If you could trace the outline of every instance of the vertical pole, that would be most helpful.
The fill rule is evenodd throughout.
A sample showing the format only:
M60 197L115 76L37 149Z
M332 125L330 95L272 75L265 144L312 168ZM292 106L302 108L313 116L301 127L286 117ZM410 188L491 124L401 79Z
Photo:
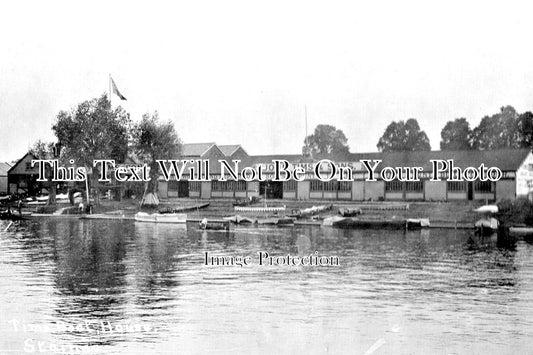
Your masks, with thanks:
M90 198L88 182L89 176L88 171L86 171L86 175L85 184L86 190L87 206L89 209L89 213L91 212L90 207Z
M307 118L307 108L305 104L305 140L306 150L308 147L308 135Z
M112 103L112 94L111 79L112 81L111 76L111 74L109 74L109 96L110 106L113 106L111 105Z

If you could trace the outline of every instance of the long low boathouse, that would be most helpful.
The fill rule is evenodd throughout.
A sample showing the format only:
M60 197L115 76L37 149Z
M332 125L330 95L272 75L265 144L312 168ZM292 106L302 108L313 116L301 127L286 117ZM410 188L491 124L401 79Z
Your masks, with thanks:
M425 201L486 200L492 201L530 196L533 185L533 155L529 149L510 149L487 151L451 151L354 153L341 156L324 156L312 158L301 155L273 155L251 156L239 145L219 146L214 143L204 144L185 144L183 150L184 159L209 160L211 181L190 181L190 176L186 175L181 177L180 181L159 179L159 193L162 198L187 197L203 199L220 198L245 198L264 196L268 199L370 201L390 200ZM502 173L498 181L494 181L478 179L473 181L449 181L451 177L440 173L441 181L431 181L434 168L432 160L453 161L454 168L463 170L472 167L496 167ZM231 165L233 160L240 160L240 167L256 167L261 166L264 173L264 181L225 180L221 182L220 159L227 161ZM339 181L335 178L330 181L320 181L316 176L314 169L316 163L324 159L351 170L352 181ZM283 160L289 162L292 167L301 167L305 172L305 179L301 181L274 181L274 160ZM407 181L384 179L381 173L385 167L415 168L419 170L419 181ZM369 181L369 173L362 160L374 162L380 161L375 170L375 181Z

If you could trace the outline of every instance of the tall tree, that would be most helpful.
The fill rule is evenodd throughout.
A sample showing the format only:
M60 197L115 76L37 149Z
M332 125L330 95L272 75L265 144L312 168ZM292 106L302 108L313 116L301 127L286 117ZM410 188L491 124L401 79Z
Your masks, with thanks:
M81 103L74 109L68 112L64 111L59 112L55 123L52 128L59 142L64 150L64 155L70 159L74 159L76 165L92 168L94 159L114 159L117 163L124 162L128 151L129 129L131 123L129 115L120 107L113 109L105 93L99 98L95 98ZM92 180L93 186L97 186L98 172L93 168Z
M506 148L518 148L520 145L520 137L518 129L518 115L515 109L511 106L504 106L506 107L501 107L500 112L491 116L484 116L479 124L472 132L472 145L474 149L488 150Z
M159 167L156 160L171 159L177 158L181 152L181 141L175 129L174 124L170 121L161 122L158 113L154 111L154 115L144 114L141 121L134 126L133 135L134 149L140 159L150 167L150 180L147 190L156 193L157 191L157 180L159 173Z
M431 149L428 137L424 131L421 131L418 123L416 119L412 118L405 122L401 120L397 122L393 121L386 129L383 135L379 140L377 146L378 150L386 152L389 151L426 151Z
M39 139L30 149L30 151L36 158L44 160L53 159L59 158L59 149L57 145L51 142L45 142ZM57 182L52 181L52 171L50 167L46 164L45 173L46 177L48 181L49 187L49 195L47 203L48 205L52 205L56 203Z
M441 130L441 135L440 150L466 150L471 149L471 143L470 141L472 132L469 125L468 121L464 118L458 118L453 121L448 121L444 128Z
M41 159L52 159L54 158L54 154L55 144L50 142L46 142L41 140L38 140L31 146L30 151L36 158Z
M517 121L517 127L519 136L520 146L526 148L533 148L533 113L529 111L519 115Z
M320 124L315 128L314 133L308 136L304 142L302 150L305 156L306 153L312 155L312 156L324 154L342 154L349 153L349 147L347 143L347 139L342 130L338 129L331 125Z

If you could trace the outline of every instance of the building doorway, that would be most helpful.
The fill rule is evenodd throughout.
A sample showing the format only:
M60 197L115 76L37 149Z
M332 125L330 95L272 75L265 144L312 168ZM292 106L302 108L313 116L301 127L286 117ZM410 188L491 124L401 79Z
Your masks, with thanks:
M473 199L473 183L472 181L468 181L467 186L467 199L470 201L474 200Z
M180 180L179 182L178 180L178 197L189 197L189 182Z
M259 185L259 193L261 197L265 197L265 190L266 192L266 198L269 199L282 199L283 197L283 182L275 182L268 180L270 181L261 181Z

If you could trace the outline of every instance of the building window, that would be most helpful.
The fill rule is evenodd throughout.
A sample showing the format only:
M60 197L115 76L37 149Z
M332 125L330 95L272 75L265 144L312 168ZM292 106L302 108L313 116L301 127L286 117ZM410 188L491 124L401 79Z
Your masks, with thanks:
M405 186L406 192L412 192L423 193L424 189L423 181L407 181Z
M493 183L490 181L475 181L474 190L477 192L488 193L492 193L493 191Z
M450 192L466 192L467 188L467 182L465 181L448 181L447 184L447 191Z
M323 182L318 180L312 180L310 183L310 191L322 191L323 189Z
M340 182L339 183L339 191L351 191L352 189L352 183L349 181L342 181Z
M189 184L189 190L192 191L200 191L201 189L201 182L197 181L190 181Z
M337 180L324 182L317 180L310 180L310 191L321 191L328 192L347 191L351 191L352 187L352 183L349 181L343 182L335 181ZM294 182L294 189L292 191L296 190L296 181L292 181ZM286 191L290 191L292 190L284 190Z
M225 184L223 185L224 191L234 191L235 189L235 181L231 180L225 181Z
M297 187L297 181L295 180L288 180L290 181L283 182L283 191L296 191Z
M168 183L168 190L171 191L178 191L179 187L179 181L175 180L169 180Z
M223 182L217 180L213 180L212 183L212 191L222 191L222 187L221 183Z
M212 191L235 191L236 186L236 182L232 180L225 181L213 180L212 183ZM245 191L243 190L237 190L240 191Z
M326 191L330 192L333 191L337 191L338 189L338 181L328 181L323 183L323 190Z
M26 162L26 170L33 170L32 165L31 167L31 162Z
M385 184L385 191L388 192L402 192L403 190L403 182L396 180L392 180L394 181L386 181Z
M235 190L238 191L246 191L247 186L246 181L243 180L239 180L235 182Z

